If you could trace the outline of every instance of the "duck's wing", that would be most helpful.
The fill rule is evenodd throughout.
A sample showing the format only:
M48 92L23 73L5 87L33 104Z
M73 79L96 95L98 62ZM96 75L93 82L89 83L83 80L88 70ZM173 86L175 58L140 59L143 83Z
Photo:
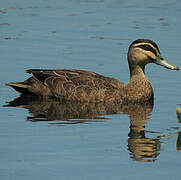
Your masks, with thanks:
M92 81L90 80L94 79L97 74L96 73L87 71L79 70L58 69L52 70L34 69L30 69L25 72L32 74L33 77L39 81L45 84L46 85L53 86L58 82L56 81L71 83L75 85L87 84L87 81Z
M64 69L58 70L60 69L54 70L32 69L30 69L26 72L32 74L32 78L30 78L22 83L21 82L21 86L26 84L28 87L29 91L37 95L45 95L52 96L67 100L78 100L86 101L86 99L91 99L91 101L97 101L96 99L100 100L105 98L105 96L110 96L112 90L112 92L124 85L119 81L113 78L111 78L105 77L99 74L92 72L80 70L70 70ZM10 85L14 88L11 83L6 85Z

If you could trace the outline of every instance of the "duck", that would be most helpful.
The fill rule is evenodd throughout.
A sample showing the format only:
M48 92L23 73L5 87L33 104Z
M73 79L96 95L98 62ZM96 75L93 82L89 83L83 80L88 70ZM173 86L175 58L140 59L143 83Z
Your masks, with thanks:
M45 97L52 97L57 99L61 102L71 101L72 102L92 102L97 103L99 102L124 104L133 103L138 103L153 102L154 95L153 90L151 84L147 79L145 75L145 66L150 63L153 63L172 70L180 70L177 66L172 64L165 60L161 54L159 49L157 45L154 41L147 39L137 39L131 43L128 49L127 58L129 67L130 75L130 79L127 85L112 77L107 77L97 73L89 71L73 69L30 69L25 72L31 74L31 77L26 80L22 82L9 82L4 85L10 86L23 95L29 95Z
M178 104L177 108L176 109L176 114L179 122L181 123L181 104Z

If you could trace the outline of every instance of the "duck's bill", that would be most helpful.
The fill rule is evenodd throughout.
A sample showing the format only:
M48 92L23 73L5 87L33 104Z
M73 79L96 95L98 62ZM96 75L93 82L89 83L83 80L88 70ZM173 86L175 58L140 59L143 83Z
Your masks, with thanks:
M156 60L154 62L157 64L169 69L174 70L179 70L179 67L176 66L170 63L163 58L162 55L158 55Z

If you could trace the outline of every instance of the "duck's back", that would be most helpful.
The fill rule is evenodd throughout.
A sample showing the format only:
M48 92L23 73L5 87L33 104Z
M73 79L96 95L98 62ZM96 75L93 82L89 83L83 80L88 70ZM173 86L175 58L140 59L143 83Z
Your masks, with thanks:
M26 71L32 74L32 77L25 81L21 83L7 83L11 86L23 94L32 94L46 96L51 96L59 98L63 101L86 101L90 102L113 101L121 101L120 92L125 85L118 80L112 78L106 77L96 73L87 71L79 70L68 70L64 69L60 70L48 70L33 69Z

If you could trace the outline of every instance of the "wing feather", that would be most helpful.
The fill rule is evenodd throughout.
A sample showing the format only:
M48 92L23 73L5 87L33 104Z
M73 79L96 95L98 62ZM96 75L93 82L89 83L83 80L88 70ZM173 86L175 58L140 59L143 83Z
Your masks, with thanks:
M52 95L66 100L68 99L73 100L83 99L87 99L91 97L95 100L96 96L103 96L108 96L106 95L112 96L111 93L112 92L117 89L118 91L119 86L123 85L117 80L113 78L111 78L105 77L96 73L87 71L79 70L73 70L61 69L49 70L35 69L34 69L27 70L27 73L31 73L34 78L41 83L42 83L50 89Z

